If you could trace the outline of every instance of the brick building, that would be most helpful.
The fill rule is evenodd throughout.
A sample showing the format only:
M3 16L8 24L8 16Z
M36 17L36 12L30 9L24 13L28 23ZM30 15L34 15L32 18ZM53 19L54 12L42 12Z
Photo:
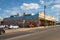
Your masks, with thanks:
M44 14L45 13L42 12L38 13L34 15L24 13L24 15L23 16L15 15L11 16L7 18L4 18L2 22L3 25L17 25L21 27L28 27L35 26L33 27L41 26L45 26L43 25L49 26L50 25L54 25L56 20L55 19L55 18L49 15L45 15L45 21L44 18Z

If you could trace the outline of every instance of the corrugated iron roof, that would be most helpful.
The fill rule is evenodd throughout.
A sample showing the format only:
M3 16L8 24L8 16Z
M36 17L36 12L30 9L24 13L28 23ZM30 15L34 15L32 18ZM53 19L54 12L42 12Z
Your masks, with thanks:
M30 16L19 16L13 17L5 18L2 20L16 20L20 18L38 18L39 14L37 12L37 14Z

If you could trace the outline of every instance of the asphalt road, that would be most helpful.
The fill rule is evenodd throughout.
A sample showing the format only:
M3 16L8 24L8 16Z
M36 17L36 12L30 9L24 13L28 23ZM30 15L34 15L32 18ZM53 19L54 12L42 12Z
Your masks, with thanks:
M47 30L35 32L35 33L28 34L20 36L18 36L6 39L4 40L60 40L60 27L56 27L58 28L52 28Z
M18 36L20 36L33 33L38 32L40 32L51 28L44 28L42 29L37 29L26 31L20 31L12 33L1 35L0 36L0 40L3 40L11 38Z

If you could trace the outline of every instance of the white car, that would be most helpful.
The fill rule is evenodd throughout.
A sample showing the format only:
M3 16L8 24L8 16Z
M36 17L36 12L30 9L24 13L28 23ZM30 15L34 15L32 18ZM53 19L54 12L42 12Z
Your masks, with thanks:
M19 26L15 26L11 25L10 24L9 29L15 28L19 28Z
M0 25L0 28L5 28L5 25Z

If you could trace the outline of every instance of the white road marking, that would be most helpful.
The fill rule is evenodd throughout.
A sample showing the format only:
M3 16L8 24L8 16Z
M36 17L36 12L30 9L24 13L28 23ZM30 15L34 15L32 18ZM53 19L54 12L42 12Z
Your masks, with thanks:
M27 35L17 36L17 37L13 37L8 39L5 39L5 40L14 40L14 39L23 38L23 37L31 36L31 35L36 35L37 34L37 32L34 33L31 33L31 34L26 34ZM44 31L40 31L40 33L46 32L47 30ZM38 33L39 33L39 32Z

